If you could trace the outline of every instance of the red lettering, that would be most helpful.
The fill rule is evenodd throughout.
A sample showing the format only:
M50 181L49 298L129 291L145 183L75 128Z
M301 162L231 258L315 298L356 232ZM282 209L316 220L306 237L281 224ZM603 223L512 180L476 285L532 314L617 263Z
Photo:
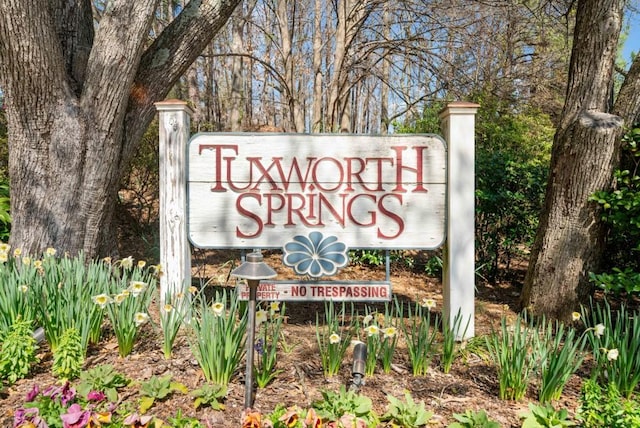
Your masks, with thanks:
M390 211L386 208L384 203L386 199L394 198L398 200L401 207L402 205L402 195L389 194L385 194L379 199L378 204L378 208L381 213L394 221L398 225L398 229L396 233L392 235L385 235L378 227L377 237L384 239L392 239L396 238L403 233L404 229L404 222L403 218L399 215L395 213Z
M201 144L199 147L199 156L205 150L214 150L215 154L215 163L214 167L215 171L215 185L211 189L212 192L226 192L227 190L222 185L222 150L225 149L233 150L236 155L238 154L238 145L219 145ZM230 161L227 160L236 158L225 158L227 161L227 168L230 169Z
M240 238L253 238L260 235L263 228L263 224L261 218L256 214L246 209L242 205L242 203L245 198L252 198L257 200L260 205L261 203L261 196L256 194L246 193L239 196L236 201L236 209L240 215L253 220L256 224L256 231L252 233L242 231L239 226L236 226L236 236Z

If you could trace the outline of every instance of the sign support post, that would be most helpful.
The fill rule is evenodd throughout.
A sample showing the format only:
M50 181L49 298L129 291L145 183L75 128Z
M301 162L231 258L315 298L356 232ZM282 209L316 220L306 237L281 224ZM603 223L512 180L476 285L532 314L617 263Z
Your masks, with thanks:
M456 328L456 340L463 340L474 336L475 259L474 237L475 231L475 148L474 139L475 115L480 105L468 102L451 102L440 113L443 133L448 145L448 181L446 240L444 248L443 281L443 310L444 328ZM459 313L460 318L457 326L455 320Z
M160 277L160 296L163 306L166 301L175 303L180 300L179 295L189 296L187 290L190 285L191 275L191 255L187 232L187 146L190 136L190 117L192 111L186 102L178 100L167 100L154 104L159 112L159 156L160 160L159 179L159 196L160 262L163 273Z

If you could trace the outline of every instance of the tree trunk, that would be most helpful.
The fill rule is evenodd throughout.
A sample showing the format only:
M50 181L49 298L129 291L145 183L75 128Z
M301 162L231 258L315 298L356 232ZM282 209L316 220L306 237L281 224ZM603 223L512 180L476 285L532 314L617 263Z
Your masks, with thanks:
M604 245L604 229L597 204L588 201L589 196L597 191L610 188L613 170L619 159L619 142L625 122L629 124L639 111L638 96L629 93L637 90L639 80L637 58L622 87L616 106L611 110L610 103L617 43L622 23L624 0L585 0L578 3L574 40L565 105L555 136L550 175L538 232L533 248L521 298L522 306L534 314L566 320L588 293L588 273L597 267Z
M322 63L322 31L321 0L314 0L314 16L313 39L313 60L312 64L313 74L313 90L312 113L312 121L311 132L316 133L324 131L322 111L323 100L322 95L323 84Z
M136 146L155 114L153 103L162 99L228 18L238 1L205 0L189 3L181 13L145 51L158 0L115 0L108 3L93 34L93 19L83 8L86 2L49 2L51 9L67 6L70 14L52 13L37 0L3 0L0 4L0 80L6 95L6 109L9 122L9 142L12 226L10 244L36 256L49 246L72 254L82 251L89 257L107 253L115 245L110 228L118 184Z

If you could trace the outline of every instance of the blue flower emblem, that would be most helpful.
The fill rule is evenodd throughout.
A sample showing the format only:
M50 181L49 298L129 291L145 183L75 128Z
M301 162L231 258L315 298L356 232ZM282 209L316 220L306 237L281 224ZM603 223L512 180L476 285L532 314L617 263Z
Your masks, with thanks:
M345 244L338 241L338 237L332 236L324 237L323 234L317 231L313 231L307 236L298 235L293 238L293 240L285 244L284 249L283 263L287 266L291 267L298 275L308 275L314 278L335 274L339 268L346 266L348 262L347 248Z

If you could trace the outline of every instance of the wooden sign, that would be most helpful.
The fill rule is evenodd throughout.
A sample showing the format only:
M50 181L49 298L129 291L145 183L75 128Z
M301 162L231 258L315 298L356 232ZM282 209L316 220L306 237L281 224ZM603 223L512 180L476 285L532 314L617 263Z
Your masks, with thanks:
M381 136L276 134L199 134L191 138L188 150L188 212L189 238L194 245L201 248L281 248L294 237L308 235L310 230L321 232L321 237L336 237L349 248L401 249L436 249L443 243L445 234L446 174L446 149L444 141L436 135L403 135Z

